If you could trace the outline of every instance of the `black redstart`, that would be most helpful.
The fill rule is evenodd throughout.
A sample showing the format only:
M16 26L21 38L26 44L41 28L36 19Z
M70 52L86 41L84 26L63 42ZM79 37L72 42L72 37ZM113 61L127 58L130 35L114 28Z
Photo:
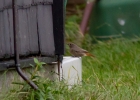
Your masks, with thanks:
M70 54L71 52L72 56L77 57L88 56L95 57L95 56L88 52L88 51L81 48L75 44L73 43L68 43L70 50Z

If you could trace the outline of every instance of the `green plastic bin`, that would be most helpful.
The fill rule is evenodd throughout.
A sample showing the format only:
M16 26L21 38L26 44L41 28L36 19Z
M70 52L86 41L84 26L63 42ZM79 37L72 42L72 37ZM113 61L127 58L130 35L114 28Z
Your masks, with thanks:
M89 31L90 35L94 35L97 39L102 40L103 40L115 37L123 37L121 36L127 37L131 37L140 36L140 0L101 0L93 7L92 14L90 22L90 27Z
M66 9L67 1L68 0L64 0L64 3Z

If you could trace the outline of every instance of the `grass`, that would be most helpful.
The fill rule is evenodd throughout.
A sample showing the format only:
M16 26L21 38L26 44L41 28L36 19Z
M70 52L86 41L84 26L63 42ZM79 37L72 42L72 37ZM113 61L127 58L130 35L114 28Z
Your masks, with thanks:
M83 75L82 86L75 86L69 90L66 84L62 82L53 82L47 79L39 79L37 84L41 90L37 91L32 90L31 88L27 86L25 90L17 89L15 88L10 91L5 100L20 100L32 100L139 100L140 98L140 74L139 76L140 70L140 43L138 42L133 42L129 40L125 39L114 39L116 40L112 40L104 42L98 41L98 44L95 44L87 43L87 41L83 41L83 48L87 49L88 50L95 55L96 55L96 59L95 59L88 57L84 57L82 58L83 68Z
M79 40L76 39L79 33L78 29L79 30L77 22L79 22L79 17L74 15L67 18L66 27L66 41L71 41L82 46L85 49L89 51L95 55L96 57L95 59L88 57L83 57L82 60L83 65L82 74L82 86L74 86L70 89L68 89L68 87L64 82L52 81L39 77L36 76L34 80L40 89L41 90L35 91L27 85L28 84L22 83L22 89L19 85L14 85L14 87L10 89L9 89L8 93L1 93L0 95L0 99L3 100L140 100L140 74L139 76L140 70L140 43L138 42L133 42L130 40L122 38L116 39L111 39L108 41L103 42L101 41L97 41L97 44L93 44L92 41L91 36L87 35L83 38ZM69 55L68 49L66 45L66 54Z
M95 62L97 61L89 58L83 58L83 80L85 83L86 84L93 84L94 86L93 91L98 93L99 97L95 99L102 100L100 99L111 100L138 100L140 99L139 95L140 91L139 83L140 85L140 75L139 77L140 69L140 61L139 63L140 57L140 43L133 43L132 41L124 39L115 39L117 40L112 40L108 42L100 42L97 44L93 46L90 46L90 48L85 46L85 48L89 49L97 56L98 60L100 60L101 63Z

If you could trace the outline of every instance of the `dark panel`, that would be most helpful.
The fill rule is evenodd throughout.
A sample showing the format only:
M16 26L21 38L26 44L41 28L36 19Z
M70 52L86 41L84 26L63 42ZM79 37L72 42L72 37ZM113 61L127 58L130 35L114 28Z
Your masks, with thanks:
M36 19L37 21L36 14L36 7L32 6L34 7L32 7L25 9L27 14L27 25L28 27L27 28L28 34L26 34L28 38L29 41L28 46L29 44L29 48L28 48L30 52L30 54L33 53L31 54L36 53L40 52L39 51L38 46L38 42L37 27L37 23ZM31 5L32 1L33 0L24 0L23 5Z
M51 5L46 6L45 4L45 6L41 5L38 5L37 9L38 21L38 28L39 38L40 48L41 54L49 56L54 56L55 48L54 50L54 45L53 30L52 15L52 10Z
M7 7L12 7L12 0L4 0L4 6Z
M53 0L32 0L35 2L44 2L42 1L47 2L53 2Z
M4 13L2 13L2 19L1 17L2 22L1 20L2 27L1 28L2 31L1 36L2 48L1 47L3 58L6 53L5 45L5 41L4 34L5 36L4 29Z
M2 12L0 12L0 58L2 58L2 38L1 40L2 36L1 38L2 32Z
M52 6L50 5L45 5L44 8L44 27L45 25L44 29L45 27L45 32L47 36L45 40L45 37L44 40L39 40L42 41L41 48L43 48L45 45L47 48L46 50L45 48L41 50L43 51L41 52L45 53L47 50L49 55L54 55L55 53L54 41L53 30L53 26L52 11Z
M62 0L54 0L53 3L53 27L54 33L53 31L54 35L55 47L55 54L60 55L64 55L64 1Z
M44 2L53 2L53 0L44 0Z
M34 6L30 7L32 8L27 9L27 12L28 16L27 14L28 18L28 22L27 20L28 24L28 31L29 35L28 33L29 39L29 49L31 54L38 53L39 53L38 39L37 28L37 20L36 16L37 18L36 11L36 7Z
M43 0L32 0L36 3L37 2L43 2Z
M9 59L10 55L10 39L9 26L9 21L8 14L8 10L7 9L3 11L3 16L4 14L3 18L4 22L4 37L2 38L4 38L5 52L5 57L7 58L8 57Z
M44 1L44 4L47 3L51 4L50 3L52 4L53 2L53 0L33 0L33 3L43 3Z
M17 5L19 6L23 5L23 0L17 0Z
M4 38L4 25L3 16L3 12L0 12L0 58L2 58L4 56L5 52Z
M3 22L4 24L3 19L3 12L1 10L0 14L0 58L2 58L5 53L4 40L3 36L4 38L4 26ZM2 9L4 6L4 0L1 0L0 3L0 9Z
M31 5L32 1L33 0L23 0L23 5Z
M10 56L12 56L13 58L14 54L14 43L13 30L13 16L12 9L8 9L8 14L9 20L8 18L9 22L9 28L10 42Z
M28 31L27 16L27 10L25 9L21 9L19 10L18 10L19 24L19 42L20 40L19 44L20 43L19 47L20 51L20 55L28 55L29 53L29 40Z
M0 9L4 7L4 0L1 0L0 3Z

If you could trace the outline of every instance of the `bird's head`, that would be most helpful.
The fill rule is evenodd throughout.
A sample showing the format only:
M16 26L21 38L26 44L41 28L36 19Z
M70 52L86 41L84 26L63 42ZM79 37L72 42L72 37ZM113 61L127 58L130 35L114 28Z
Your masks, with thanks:
M73 43L69 43L67 44L70 48L74 46L74 44Z

